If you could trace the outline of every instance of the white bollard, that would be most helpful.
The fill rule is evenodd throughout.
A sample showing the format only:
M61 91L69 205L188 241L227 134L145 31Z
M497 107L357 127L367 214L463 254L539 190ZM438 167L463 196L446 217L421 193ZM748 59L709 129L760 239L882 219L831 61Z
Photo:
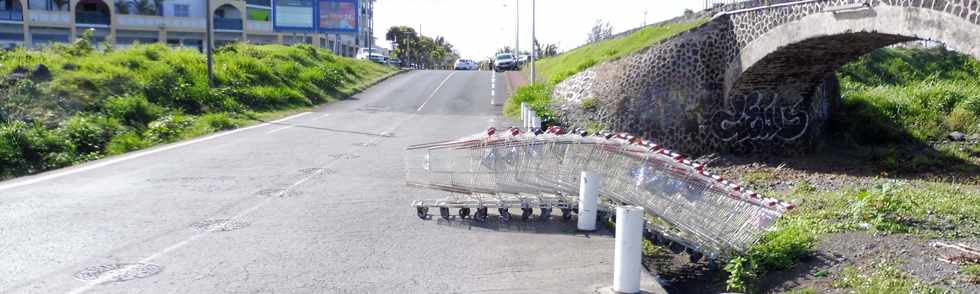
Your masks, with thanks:
M528 127L528 110L527 103L522 101L521 106L521 112L522 122L525 129Z
M622 206L617 208L615 247L615 260L613 291L620 293L636 293L640 291L642 242L644 219L644 208L636 206Z
M535 122L536 112L533 110L529 110L529 121L528 119L529 124L529 128L534 128L539 127L534 124Z
M596 229L597 208L599 181L598 175L590 172L582 171L580 179L580 188L578 208L578 218L577 229L583 231L595 231Z

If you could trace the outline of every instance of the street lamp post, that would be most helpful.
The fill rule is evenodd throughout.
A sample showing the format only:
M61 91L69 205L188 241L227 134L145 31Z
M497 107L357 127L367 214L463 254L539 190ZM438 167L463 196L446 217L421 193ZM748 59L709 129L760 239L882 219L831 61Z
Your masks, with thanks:
M536 79L536 61L538 49L537 47L538 45L536 37L536 0L532 0L532 47L530 59L531 65L530 83L534 86Z
M214 87L213 60L213 44L214 46L213 37L213 20L211 4L211 0L205 0L206 4L207 13L206 14L207 19L206 22L206 43L207 68L208 82L209 86Z
M516 19L515 30L515 57L519 63L520 53L519 46L519 44L520 36L519 38L520 26L520 17L519 12L520 14L519 5L519 0L515 0Z

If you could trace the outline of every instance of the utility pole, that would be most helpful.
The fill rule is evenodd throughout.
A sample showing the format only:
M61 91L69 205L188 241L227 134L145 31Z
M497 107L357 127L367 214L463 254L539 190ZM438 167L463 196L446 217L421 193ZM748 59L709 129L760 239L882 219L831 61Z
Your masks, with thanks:
M536 63L538 48L539 45L536 38L536 0L532 0L532 47L530 59L531 59L531 79L530 83L534 86L536 79Z
M213 44L214 46L213 37L213 20L211 4L211 0L205 0L206 4L206 18L207 16L206 25L206 42L207 70L209 88L214 86L213 59Z
M520 36L519 38L520 26L520 17L519 12L520 14L519 5L519 0L515 0L516 19L515 30L515 57L519 63L520 53L519 46L519 44Z

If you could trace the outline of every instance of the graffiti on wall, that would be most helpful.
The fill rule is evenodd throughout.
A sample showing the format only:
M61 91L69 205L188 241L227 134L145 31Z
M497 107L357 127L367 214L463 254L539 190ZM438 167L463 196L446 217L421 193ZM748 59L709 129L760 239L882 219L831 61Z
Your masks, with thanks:
M739 95L732 97L731 108L719 111L714 114L712 121L715 125L715 134L721 141L738 143L749 140L762 140L769 141L773 140L792 141L799 139L806 133L809 126L810 120L807 108L810 99L803 99L791 105L781 104L777 95L753 93L749 95Z

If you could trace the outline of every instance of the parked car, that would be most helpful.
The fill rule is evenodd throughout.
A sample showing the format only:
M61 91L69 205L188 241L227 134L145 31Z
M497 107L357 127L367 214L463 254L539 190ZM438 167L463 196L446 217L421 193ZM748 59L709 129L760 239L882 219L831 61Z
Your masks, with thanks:
M401 67L402 63L400 59L398 58L392 58L388 60L388 64L395 67Z
M387 63L388 58L383 53L381 49L375 48L360 48L356 57L358 59L363 59L370 60L377 63L383 64Z
M464 59L460 59L455 62L454 67L455 70L477 70L478 66L476 62L472 60Z
M517 61L512 54L508 53L501 53L496 55L494 63L494 68L496 71L517 70L518 66Z

